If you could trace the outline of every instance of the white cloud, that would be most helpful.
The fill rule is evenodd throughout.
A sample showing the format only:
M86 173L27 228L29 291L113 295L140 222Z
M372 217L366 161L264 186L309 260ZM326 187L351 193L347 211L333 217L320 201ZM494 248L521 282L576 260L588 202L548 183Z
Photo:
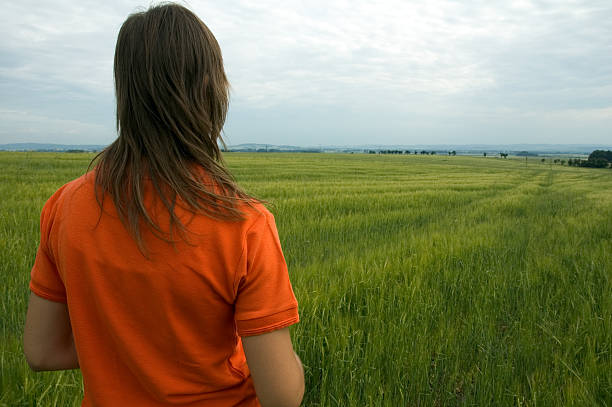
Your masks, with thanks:
M111 129L103 125L76 120L62 119L32 114L26 111L10 110L0 109L0 139L7 143L16 142L21 142L25 140L29 142L54 143L62 143L95 144L100 142L100 140L107 140Z
M251 111L275 118L274 109L316 115L319 107L338 112L337 118L325 116L330 127L319 129L336 144L349 143L352 132L342 123L332 123L350 112L371 118L389 117L387 133L412 133L426 130L453 138L447 125L436 130L429 124L417 128L401 117L416 116L439 123L464 119L467 127L485 126L493 119L497 129L519 117L530 117L529 124L540 129L544 122L551 133L556 131L553 117L564 123L573 118L592 131L597 140L604 138L599 121L612 106L612 24L612 4L607 1L588 0L542 1L517 0L505 2L433 0L426 2L388 0L383 2L351 1L245 1L192 1L187 4L207 23L221 44L229 77L233 87L232 102L236 108L228 123L232 129L251 128L240 113ZM26 97L15 97L19 85L32 99L29 115L82 122L83 117L61 117L39 100L68 95L74 100L112 97L112 61L117 31L128 14L146 4L120 0L105 2L66 0L44 3L29 1L7 3L0 17L0 109L27 109ZM291 120L240 137L237 142L292 133ZM97 114L107 118L88 123L112 129L114 117L111 107L104 105Z

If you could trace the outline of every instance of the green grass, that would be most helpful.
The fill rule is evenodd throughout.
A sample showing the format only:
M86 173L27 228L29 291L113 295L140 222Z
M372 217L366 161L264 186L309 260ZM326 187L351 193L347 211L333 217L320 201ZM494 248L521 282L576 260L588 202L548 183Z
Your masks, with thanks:
M612 406L612 171L554 166L533 161L489 158L314 154L226 154L236 178L250 192L271 202L300 309L301 322L293 328L294 344L305 365L307 386L304 406L472 406ZM80 405L81 389L79 372L35 374L29 371L22 355L21 340L29 275L38 241L38 217L44 201L62 184L84 172L91 154L0 153L0 273L2 321L0 405Z

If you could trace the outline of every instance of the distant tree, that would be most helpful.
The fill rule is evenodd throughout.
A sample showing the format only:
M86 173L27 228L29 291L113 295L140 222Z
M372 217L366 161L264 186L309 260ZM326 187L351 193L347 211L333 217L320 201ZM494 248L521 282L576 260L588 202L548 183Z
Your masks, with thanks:
M547 160L544 158L542 158L541 161L543 163Z
M487 153L485 151L483 154L484 157L487 157Z
M453 156L456 156L456 151L454 150L451 152Z
M416 149L414 152L414 155L417 155L418 153Z
M609 167L612 168L612 151L606 150L595 150L589 155L587 160L580 160L579 164L581 167L598 168L605 168Z
M604 159L608 162L612 162L612 151L606 150L608 151L600 150L595 150L589 155L588 160Z
M566 161L565 160L561 160L560 163L562 165L564 165Z
M601 158L597 158L593 160L587 160L588 163L591 163L593 169L594 168L607 168L609 163L608 162L606 159Z
M430 154L430 155L434 155L437 153L435 151L431 151Z

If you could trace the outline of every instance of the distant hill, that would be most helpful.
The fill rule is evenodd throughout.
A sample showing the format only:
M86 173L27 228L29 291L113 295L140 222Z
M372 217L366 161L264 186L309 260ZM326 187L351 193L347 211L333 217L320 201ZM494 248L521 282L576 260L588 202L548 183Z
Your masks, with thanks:
M445 153L449 151L455 151L459 154L480 154L485 153L496 154L502 152L522 156L552 155L557 154L588 154L595 150L602 149L611 149L612 147L603 145L577 144L503 144L496 145L476 144L433 145L429 144L405 145L323 145L312 147L250 143L228 146L229 150L236 152L286 152L290 151L313 152L354 152L359 153L371 151L397 150L406 151L435 151L439 153Z
M440 152L455 151L459 154L481 154L484 152L495 154L500 152L509 153L513 155L564 154L588 154L597 149L610 149L610 147L605 145L585 144L417 144L415 145L372 145L325 147L326 149L333 148L344 149L351 148L357 150L402 150L419 151L423 150Z
M612 150L612 145L578 144L498 144L463 144L433 145L429 144L403 145L330 145L308 146L280 145L257 143L246 143L228 146L229 151L239 152L348 152L361 153L371 151L391 150L412 151L435 151L440 154L455 150L457 154L481 154L485 152L489 154L508 153L512 155L529 156L563 154L576 154L587 155L596 150ZM14 143L12 144L0 144L0 150L9 151L55 151L59 152L79 150L92 152L99 151L106 147L105 145L75 145L43 143Z
M36 143L14 143L12 144L0 144L0 150L7 151L52 151L63 152L73 150L79 150L91 152L99 151L105 148L105 145L72 145L58 144Z
M247 143L241 144L228 146L228 150L236 152L295 152L307 150L315 150L308 148L299 146L281 145L266 144L254 143ZM315 149L318 151L321 149Z

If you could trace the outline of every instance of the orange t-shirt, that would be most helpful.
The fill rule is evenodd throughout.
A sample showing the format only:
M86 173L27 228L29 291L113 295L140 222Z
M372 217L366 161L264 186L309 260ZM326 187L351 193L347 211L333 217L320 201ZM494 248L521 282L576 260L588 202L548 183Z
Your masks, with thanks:
M174 246L154 236L148 228L140 228L150 257L143 257L136 243L119 219L111 197L105 196L103 216L94 196L94 173L90 172L60 188L46 203L41 214L41 240L31 275L30 289L39 296L48 300L67 303L84 384L83 406L158 406L172 404L187 406L259 406L246 361L240 337L265 333L298 322L297 303L290 283L273 216L263 205L245 206L246 220L234 222L220 221L201 215L194 215L178 206L175 210L188 229L187 241L178 238ZM148 210L161 225L168 225L168 214L155 196L151 185L145 184L145 200Z

